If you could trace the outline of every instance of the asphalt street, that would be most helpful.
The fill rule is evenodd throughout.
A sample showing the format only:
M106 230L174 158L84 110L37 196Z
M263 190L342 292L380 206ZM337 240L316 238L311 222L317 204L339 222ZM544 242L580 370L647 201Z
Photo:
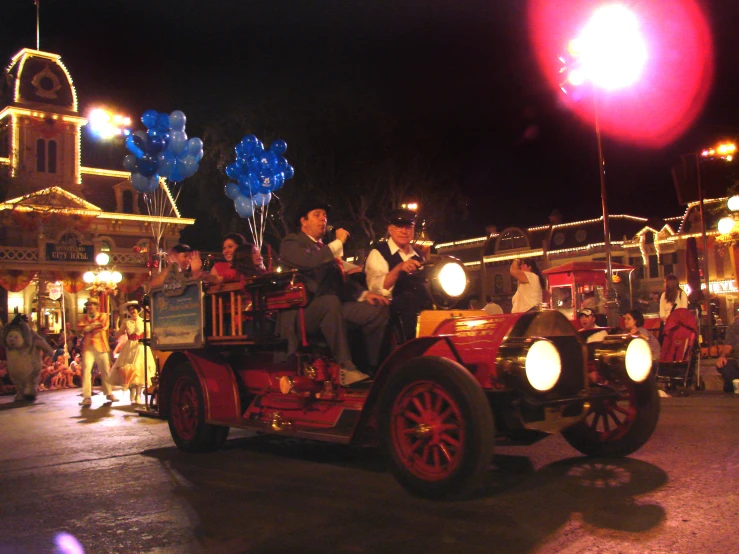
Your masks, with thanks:
M174 448L166 422L138 416L127 403L104 406L101 394L93 397L93 409L78 408L78 389L42 393L34 405L14 403L11 397L0 397L0 553L199 553L206 552L229 553L416 553L734 553L739 551L739 396L710 392L662 400L662 417L653 438L634 456L620 460L595 460L582 457L557 435L529 446L499 444L489 476L489 488L481 498L462 502L433 502L412 497L395 482L377 451L233 432L224 449L212 454L188 455Z

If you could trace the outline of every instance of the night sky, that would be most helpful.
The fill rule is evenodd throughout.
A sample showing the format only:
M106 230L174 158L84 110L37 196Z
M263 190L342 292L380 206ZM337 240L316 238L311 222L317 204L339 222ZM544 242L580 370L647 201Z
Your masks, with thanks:
M426 133L438 135L449 153L461 165L461 186L471 200L468 235L479 236L486 225L542 225L554 207L561 211L566 221L600 215L597 151L593 126L576 119L546 84L535 63L529 40L525 0L321 0L220 0L206 1L132 0L41 0L41 50L60 53L75 82L83 115L88 106L102 103L121 107L136 118L148 107L167 112L181 108L188 116L188 135L197 137L202 126L235 110L259 109L263 99L277 100L294 112L324 113L338 103L357 106L364 116L345 122L361 138L367 114L377 112L392 116L399 124L420 126ZM681 214L669 170L681 153L698 149L716 139L739 134L739 73L737 69L739 2L718 1L702 4L714 38L715 77L707 103L696 121L677 141L659 149L636 148L605 137L610 212L662 217ZM32 0L5 1L0 22L0 54L7 59L22 47L35 47L35 8ZM290 149L311 148L311 144L288 144Z

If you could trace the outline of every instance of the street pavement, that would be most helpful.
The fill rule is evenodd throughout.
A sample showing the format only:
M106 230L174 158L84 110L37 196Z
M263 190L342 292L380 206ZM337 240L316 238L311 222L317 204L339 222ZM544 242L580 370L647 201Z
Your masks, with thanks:
M403 491L388 472L378 451L234 432L222 450L211 454L189 455L174 448L166 422L138 416L127 402L104 407L102 395L94 395L92 409L80 410L78 389L41 393L35 405L13 403L11 397L0 397L0 553L293 553L646 553L732 553L739 551L737 520L739 513L739 396L708 392L662 399L662 417L653 438L636 454L623 460L593 460L581 456L557 435L528 446L498 444L487 491L480 498L462 502L437 502L418 499Z

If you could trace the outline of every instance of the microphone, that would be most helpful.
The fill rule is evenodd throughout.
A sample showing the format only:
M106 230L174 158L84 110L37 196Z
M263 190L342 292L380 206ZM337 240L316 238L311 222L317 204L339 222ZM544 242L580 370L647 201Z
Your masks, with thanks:
M331 235L331 234L334 230L334 226L329 224L329 225L326 226L326 229L325 236L327 240L327 242Z

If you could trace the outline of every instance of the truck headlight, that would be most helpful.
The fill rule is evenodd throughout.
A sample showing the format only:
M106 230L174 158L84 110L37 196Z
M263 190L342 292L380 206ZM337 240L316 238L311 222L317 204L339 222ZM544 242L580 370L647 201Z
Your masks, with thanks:
M561 356L555 344L546 338L538 337L510 337L500 346L496 360L496 366L505 373L508 385L518 390L536 394L550 391L556 386L560 379L562 371L562 363Z
M450 257L445 257L428 265L428 279L430 291L434 303L441 307L452 307L460 297L464 294L467 284L467 276L463 264L457 259Z
M543 392L551 390L557 382L561 374L561 359L559 353L554 345L547 340L538 340L531 345L526 356L525 367L526 376L532 387L538 391Z
M651 351L648 342L642 338L629 335L609 335L600 343L595 343L594 358L604 364L610 371L614 371L635 382L642 382L647 379L651 371L652 363Z
M635 338L629 342L626 349L625 360L625 367L629 378L635 382L642 382L649 376L652 366L652 360L651 351L648 342L641 338Z

